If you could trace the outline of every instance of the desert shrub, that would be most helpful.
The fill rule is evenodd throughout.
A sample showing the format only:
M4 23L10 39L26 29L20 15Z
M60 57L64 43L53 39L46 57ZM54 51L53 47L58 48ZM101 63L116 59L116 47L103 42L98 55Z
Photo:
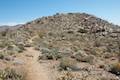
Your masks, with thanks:
M15 45L9 45L7 48L7 50L8 54L12 55L13 54L18 53L23 51L24 50L19 47Z
M101 45L101 41L97 39L94 41L94 47L100 47Z
M117 75L120 75L120 63L114 63L116 64L112 64L111 67L110 72Z
M54 33L52 32L48 32L49 37L50 36L54 36Z
M24 45L20 44L18 45L17 45L21 50L25 50Z
M7 51L1 51L0 54L0 59L4 60L6 56L9 56L11 54Z
M0 52L0 59L8 61L12 61L14 59L13 56L15 53L14 51L8 50L4 50Z
M61 59L60 64L60 70L66 70L70 69L73 70L77 70L77 63L74 59L66 57L65 57Z
M4 48L5 46L1 41L0 44L0 48Z
M34 49L38 51L40 50L40 47L37 45L38 46L34 46Z
M75 32L71 30L70 30L66 32L69 34L73 34Z
M102 57L102 56L106 51L107 50L103 47L93 47L95 48L91 48L90 53L95 56Z
M43 48L42 50L41 48L42 56L39 56L39 59L43 59L52 60L56 60L62 57L61 53L58 52L58 49L54 48L53 49Z
M55 48L54 47L51 51L51 55L54 57L52 58L56 60L62 57L61 53L59 53L59 49Z
M18 52L12 50L8 50L5 52L5 56L12 55L13 55Z
M80 60L82 56L83 57L87 56L86 52L82 50L78 50L77 53L76 51L74 55L75 59Z
M59 50L60 54L61 52L62 57L72 57L73 55L73 50L68 47L61 47Z
M82 57L82 56L77 55L75 58L76 60L82 62L86 62L92 64L94 63L94 56L90 55Z
M7 68L3 70L0 70L0 79L3 80L24 80L24 78L23 74L18 73L18 72L13 69L9 68Z
M10 45L10 42L5 39L6 40L1 41L0 44L0 48L5 48L5 47Z
M40 56L39 55L39 60L42 60L40 59L45 60L53 60L54 58L52 54L44 54Z
M40 59L49 60L56 60L61 58L62 56L61 55L57 53L58 54L52 53L45 53L47 54L42 54L42 56L39 56L39 61Z
M0 54L0 59L4 59L4 55L1 51Z
M15 47L13 45L9 45L7 48L7 50L11 50Z
M94 57L94 56L86 54L86 52L82 50L80 50L76 52L74 56L74 57L77 61L84 62L93 63Z
M46 54L51 52L51 50L47 48L42 48L39 50L43 53L41 54Z
M114 54L112 53L107 52L105 53L104 53L103 57L106 58L110 58L114 56Z
M39 60L43 59L44 60L53 59L53 57L51 53L51 50L47 48L41 48L40 50L42 54L42 55L39 56Z
M70 72L64 72L64 74L56 79L57 80L75 80L76 78L74 77L77 77Z
M44 34L42 33L40 33L38 34L39 38L43 38Z
M24 44L16 44L16 45L20 50L17 52L23 52L25 49Z
M43 30L37 32L37 33L39 37L39 38L43 38L45 35L45 31L44 30L42 31Z
M90 54L97 56L100 55L98 53L99 51L94 48L91 48L89 51Z
M33 46L29 43L28 43L23 46L25 47L29 47Z
M90 55L85 57L81 60L84 62L86 62L92 64L94 63L94 56Z
M81 28L76 32L83 33L87 33L88 31L84 29L81 29Z

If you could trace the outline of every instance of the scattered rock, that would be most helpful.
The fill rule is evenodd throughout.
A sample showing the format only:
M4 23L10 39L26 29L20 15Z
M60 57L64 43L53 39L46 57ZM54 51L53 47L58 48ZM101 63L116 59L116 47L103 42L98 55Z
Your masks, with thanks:
M14 59L14 57L10 56L6 56L3 58L7 61L13 61Z
M13 63L15 66L19 65L23 65L24 63L24 61L20 59L15 58L13 62Z

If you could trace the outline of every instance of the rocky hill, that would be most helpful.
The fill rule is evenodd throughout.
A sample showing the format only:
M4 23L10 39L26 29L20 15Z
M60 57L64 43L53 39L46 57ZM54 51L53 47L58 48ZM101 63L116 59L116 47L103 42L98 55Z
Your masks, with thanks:
M73 13L61 14L57 13L56 15L45 17L39 18L35 20L19 26L18 28L11 29L7 29L3 31L0 32L0 49L1 53L0 54L0 58L3 59L3 56L14 55L18 53L20 53L24 51L26 47L35 47L33 48L41 53L39 57L38 56L38 61L50 61L48 60L56 61L58 62L57 67L54 65L57 69L58 74L63 76L57 76L57 80L109 80L120 80L119 76L120 71L120 67L119 63L120 57L119 58L120 52L120 27L118 26L96 17L96 16L91 15L84 13ZM82 76L79 75L84 75Z
M31 26L31 27L33 26L38 28L39 27L45 27L47 29L46 27L51 28L55 28L52 30L57 30L57 27L59 31L59 28L64 29L71 29L69 28L76 30L80 28L82 28L86 30L90 30L89 31L94 28L95 30L99 30L98 31L103 29L107 31L110 31L110 29L116 27L120 27L116 25L113 25L113 24L99 18L95 17L95 16L84 13L76 13L60 14L58 13L52 16L44 17L43 17L35 20L31 22L29 22L23 26Z

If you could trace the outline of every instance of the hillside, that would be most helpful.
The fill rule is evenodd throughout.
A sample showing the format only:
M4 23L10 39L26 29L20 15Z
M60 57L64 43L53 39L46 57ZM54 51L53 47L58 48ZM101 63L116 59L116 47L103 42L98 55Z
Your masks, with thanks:
M52 77L55 80L120 80L119 76L120 74L120 56L119 58L120 52L120 26L109 23L109 22L96 17L97 16L87 14L85 13L74 13L60 14L58 13L52 16L51 16L39 18L33 21L27 23L16 28L16 27L9 28L5 29L0 32L0 63L3 64L13 63L17 57L21 55L25 55L23 51L28 52L27 57L31 57L30 53L34 52L41 53L37 56L38 58L38 62L40 62L39 64L43 65L42 68L45 64L46 71L48 69L45 74L50 74L51 70L57 75L53 74ZM29 52L31 48L34 49L32 52ZM36 72L37 78L39 71ZM7 61L9 63L3 63ZM32 76L36 74L31 74L30 74ZM37 62L34 67L38 64ZM38 69L36 66L36 70L39 70ZM9 56L9 61L6 57L8 58ZM13 65L11 65L15 67L17 66ZM32 69L32 71L34 71L35 72L36 71ZM12 59L11 61L11 57L12 55ZM31 55L34 56L34 54ZM41 68L40 71L42 71ZM2 79L1 76L0 79Z

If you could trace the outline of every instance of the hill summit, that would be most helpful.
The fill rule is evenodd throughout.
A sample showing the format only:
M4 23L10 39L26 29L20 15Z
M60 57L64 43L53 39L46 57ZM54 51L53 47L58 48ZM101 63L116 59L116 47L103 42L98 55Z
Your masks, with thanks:
M65 28L67 29L68 28L75 29L77 30L78 28L82 28L86 30L89 30L94 29L93 31L94 33L94 30L97 31L101 30L106 31L104 30L109 31L111 27L112 28L117 26L118 25L113 25L113 24L99 18L95 17L95 16L84 13L74 13L60 14L58 13L52 16L45 17L39 18L33 21L29 22L23 26L42 27L48 28L46 27L52 28L57 30L58 28L58 31L60 27L60 29Z

